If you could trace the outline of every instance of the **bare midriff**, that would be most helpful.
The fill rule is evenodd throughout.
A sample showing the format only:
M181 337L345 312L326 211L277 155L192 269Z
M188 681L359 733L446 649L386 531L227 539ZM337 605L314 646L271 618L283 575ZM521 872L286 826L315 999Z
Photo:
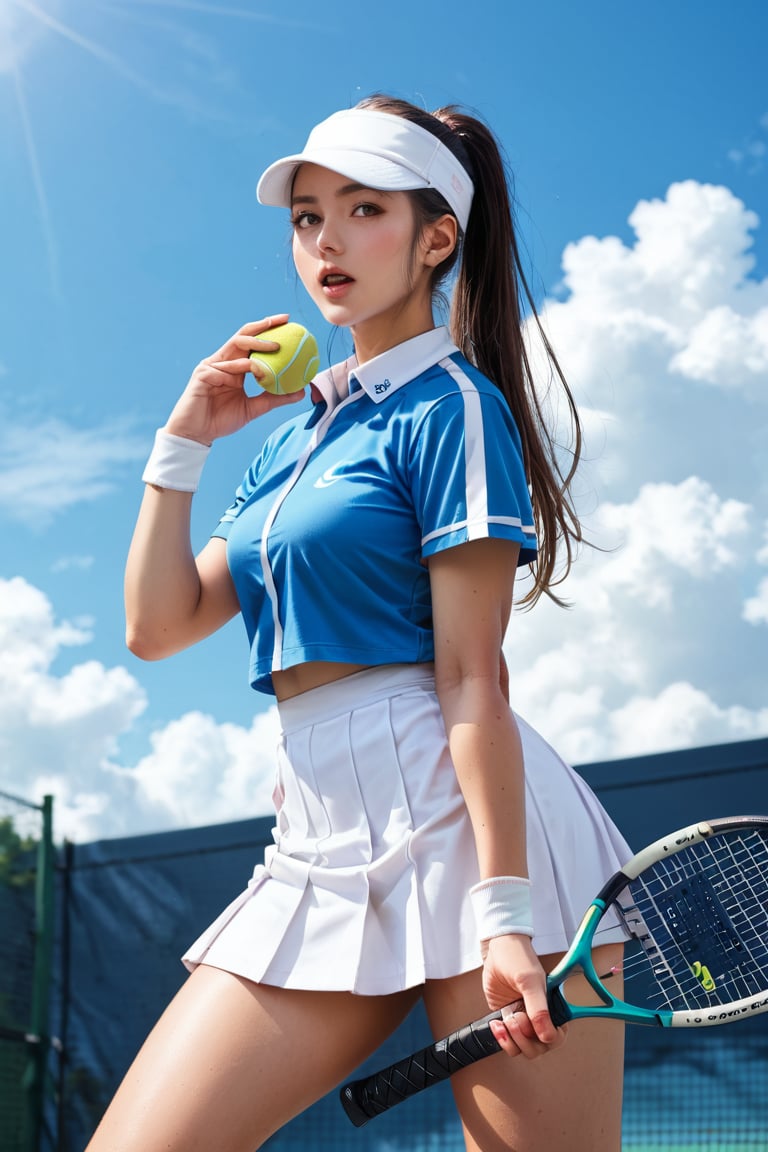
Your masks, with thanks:
M368 665L337 662L313 661L294 666L286 670L273 672L272 677L275 694L280 702L321 686L344 678L366 669Z

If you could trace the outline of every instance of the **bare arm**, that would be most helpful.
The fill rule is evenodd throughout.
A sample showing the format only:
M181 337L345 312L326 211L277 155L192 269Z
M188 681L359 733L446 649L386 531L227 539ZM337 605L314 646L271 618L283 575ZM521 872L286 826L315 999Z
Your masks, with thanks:
M435 645L436 683L454 764L474 829L482 878L501 875L526 876L523 763L519 735L500 680L500 652L511 609L513 582L519 546L504 540L482 540L441 552L430 559Z
M154 488L147 485L129 552L125 575L126 639L129 650L144 660L160 659L195 643L218 629L237 613L240 607L227 565L225 540L211 539L196 559L193 555L190 540L190 522L191 494Z
M485 539L452 548L429 559L433 606L436 686L445 723L452 759L473 827L481 878L504 876L527 877L524 768L520 736L506 697L507 679L501 648L511 610L514 576L520 546L508 541ZM513 1019L517 1022L494 1025L494 1035L505 1050L533 1057L563 1042L564 1037L552 1024L546 1003L545 976L526 934L510 934L491 939L484 947L483 984L490 1008L497 1009L522 998L526 1008Z
M240 607L227 566L224 540L212 539L195 559L190 540L191 493L147 485L129 552L125 577L126 633L128 648L143 659L156 660L183 649L212 633L235 615ZM265 392L249 397L243 387L247 372L259 377L259 368L247 358L250 350L277 348L276 342L259 340L259 334L289 318L283 314L245 325L215 353L198 365L164 428L168 433L209 446L218 437L230 434L272 408L301 399L302 392L278 397Z

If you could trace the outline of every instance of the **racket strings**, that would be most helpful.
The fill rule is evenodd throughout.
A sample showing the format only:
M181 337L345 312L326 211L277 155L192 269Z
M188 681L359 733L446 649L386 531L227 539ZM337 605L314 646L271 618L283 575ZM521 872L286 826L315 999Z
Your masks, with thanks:
M624 964L624 981L647 981L643 997L654 1008L680 1009L713 1007L756 994L768 987L768 838L763 829L717 835L656 862L632 881L616 903L630 933L641 946ZM649 970L654 984L647 985Z

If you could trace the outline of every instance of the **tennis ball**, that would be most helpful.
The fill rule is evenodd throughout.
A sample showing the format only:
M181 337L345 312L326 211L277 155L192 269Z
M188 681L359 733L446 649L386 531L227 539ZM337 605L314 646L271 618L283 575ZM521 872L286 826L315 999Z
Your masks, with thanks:
M260 333L258 338L277 342L281 345L278 351L255 351L250 354L250 359L257 363L264 373L263 377L256 381L266 391L276 394L286 394L298 391L306 386L317 372L320 362L318 347L315 337L302 326L296 323L287 323Z

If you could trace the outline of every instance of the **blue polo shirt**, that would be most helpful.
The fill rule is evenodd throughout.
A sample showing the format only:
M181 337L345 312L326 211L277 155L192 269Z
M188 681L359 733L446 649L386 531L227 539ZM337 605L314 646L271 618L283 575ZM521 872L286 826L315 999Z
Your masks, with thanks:
M462 356L443 327L424 333L359 366L352 360L325 371L312 382L313 407L282 424L267 440L213 534L227 539L227 556L251 646L250 683L258 691L273 693L271 672L316 659L374 665L431 661L434 657L429 572L423 561L435 552L483 537L503 538L521 543L519 564L530 564L537 554L533 517L517 428L502 393Z

